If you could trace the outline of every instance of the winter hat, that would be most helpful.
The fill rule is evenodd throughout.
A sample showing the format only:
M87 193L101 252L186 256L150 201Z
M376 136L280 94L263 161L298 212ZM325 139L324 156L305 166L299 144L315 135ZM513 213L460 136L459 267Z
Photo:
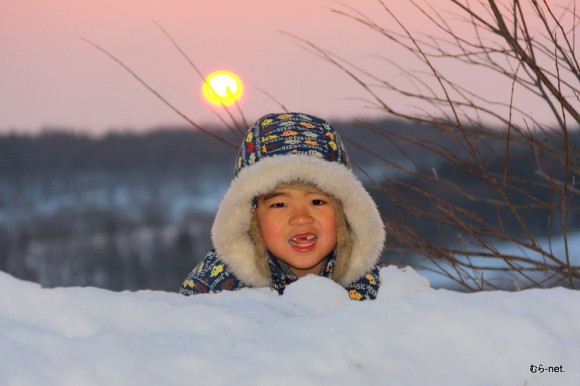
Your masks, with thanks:
M248 131L239 151L234 170L234 178L219 207L212 229L212 240L217 254L242 281L252 286L260 287L269 285L271 276L264 262L264 256L258 256L250 234L252 215L252 203L255 197L270 193L280 184L295 181L303 181L313 184L328 194L340 201L352 238L352 251L340 276L334 279L344 286L358 279L372 268L380 257L385 239L384 225L375 203L351 169L350 162L340 137L328 122L311 115L300 113L268 114L259 119Z
M340 163L351 169L350 161L339 137L329 123L312 115L293 113L286 113L282 114L270 114L263 117L250 128L239 150L237 161L234 171L236 177L242 168L250 166L254 164L265 157L274 157L289 154L301 154Z

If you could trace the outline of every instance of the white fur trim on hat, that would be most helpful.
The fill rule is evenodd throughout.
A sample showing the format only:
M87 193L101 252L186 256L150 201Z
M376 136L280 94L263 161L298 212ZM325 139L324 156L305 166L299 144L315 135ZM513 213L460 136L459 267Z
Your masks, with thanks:
M352 233L352 252L346 268L346 272L339 284L347 285L358 279L372 268L378 260L383 249L386 236L382 219L375 203L353 172L343 165L338 163L303 155L291 154L265 158L250 167L243 168L232 182L219 207L212 229L212 240L218 256L228 265L233 273L246 284L257 287L270 285L270 277L259 271L256 261L261 257L255 256L255 247L249 235L252 213L252 198L272 192L280 183L299 179L313 183L326 193L335 197L342 202L344 212Z

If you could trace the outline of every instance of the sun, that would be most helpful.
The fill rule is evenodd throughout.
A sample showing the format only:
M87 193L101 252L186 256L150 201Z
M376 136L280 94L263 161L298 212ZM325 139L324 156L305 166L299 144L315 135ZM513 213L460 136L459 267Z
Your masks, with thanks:
M204 98L210 103L217 106L230 106L235 104L242 97L243 91L243 85L239 77L233 73L228 71L216 71L205 78L202 90Z

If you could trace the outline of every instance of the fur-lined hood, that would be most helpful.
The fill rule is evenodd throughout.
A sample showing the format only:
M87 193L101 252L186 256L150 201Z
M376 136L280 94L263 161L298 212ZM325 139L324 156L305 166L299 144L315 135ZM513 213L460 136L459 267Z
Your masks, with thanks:
M238 154L235 170L235 176L220 205L212 229L212 240L218 256L240 280L254 287L269 286L271 278L269 272L263 269L265 256L256 256L256 249L249 232L252 218L252 206L254 198L271 192L281 183L298 180L310 182L341 202L347 222L350 228L352 241L352 252L345 266L344 274L335 279L344 286L358 279L372 268L377 262L383 249L385 238L384 224L375 203L351 169L349 160L339 136L327 122L311 115L295 113L265 115L250 128Z

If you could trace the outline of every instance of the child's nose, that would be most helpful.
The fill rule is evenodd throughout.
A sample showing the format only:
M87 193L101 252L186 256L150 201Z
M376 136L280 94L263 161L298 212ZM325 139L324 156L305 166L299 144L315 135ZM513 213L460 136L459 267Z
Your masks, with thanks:
M314 219L311 214L308 206L298 206L293 209L292 214L290 218L290 225L306 225L312 223Z

